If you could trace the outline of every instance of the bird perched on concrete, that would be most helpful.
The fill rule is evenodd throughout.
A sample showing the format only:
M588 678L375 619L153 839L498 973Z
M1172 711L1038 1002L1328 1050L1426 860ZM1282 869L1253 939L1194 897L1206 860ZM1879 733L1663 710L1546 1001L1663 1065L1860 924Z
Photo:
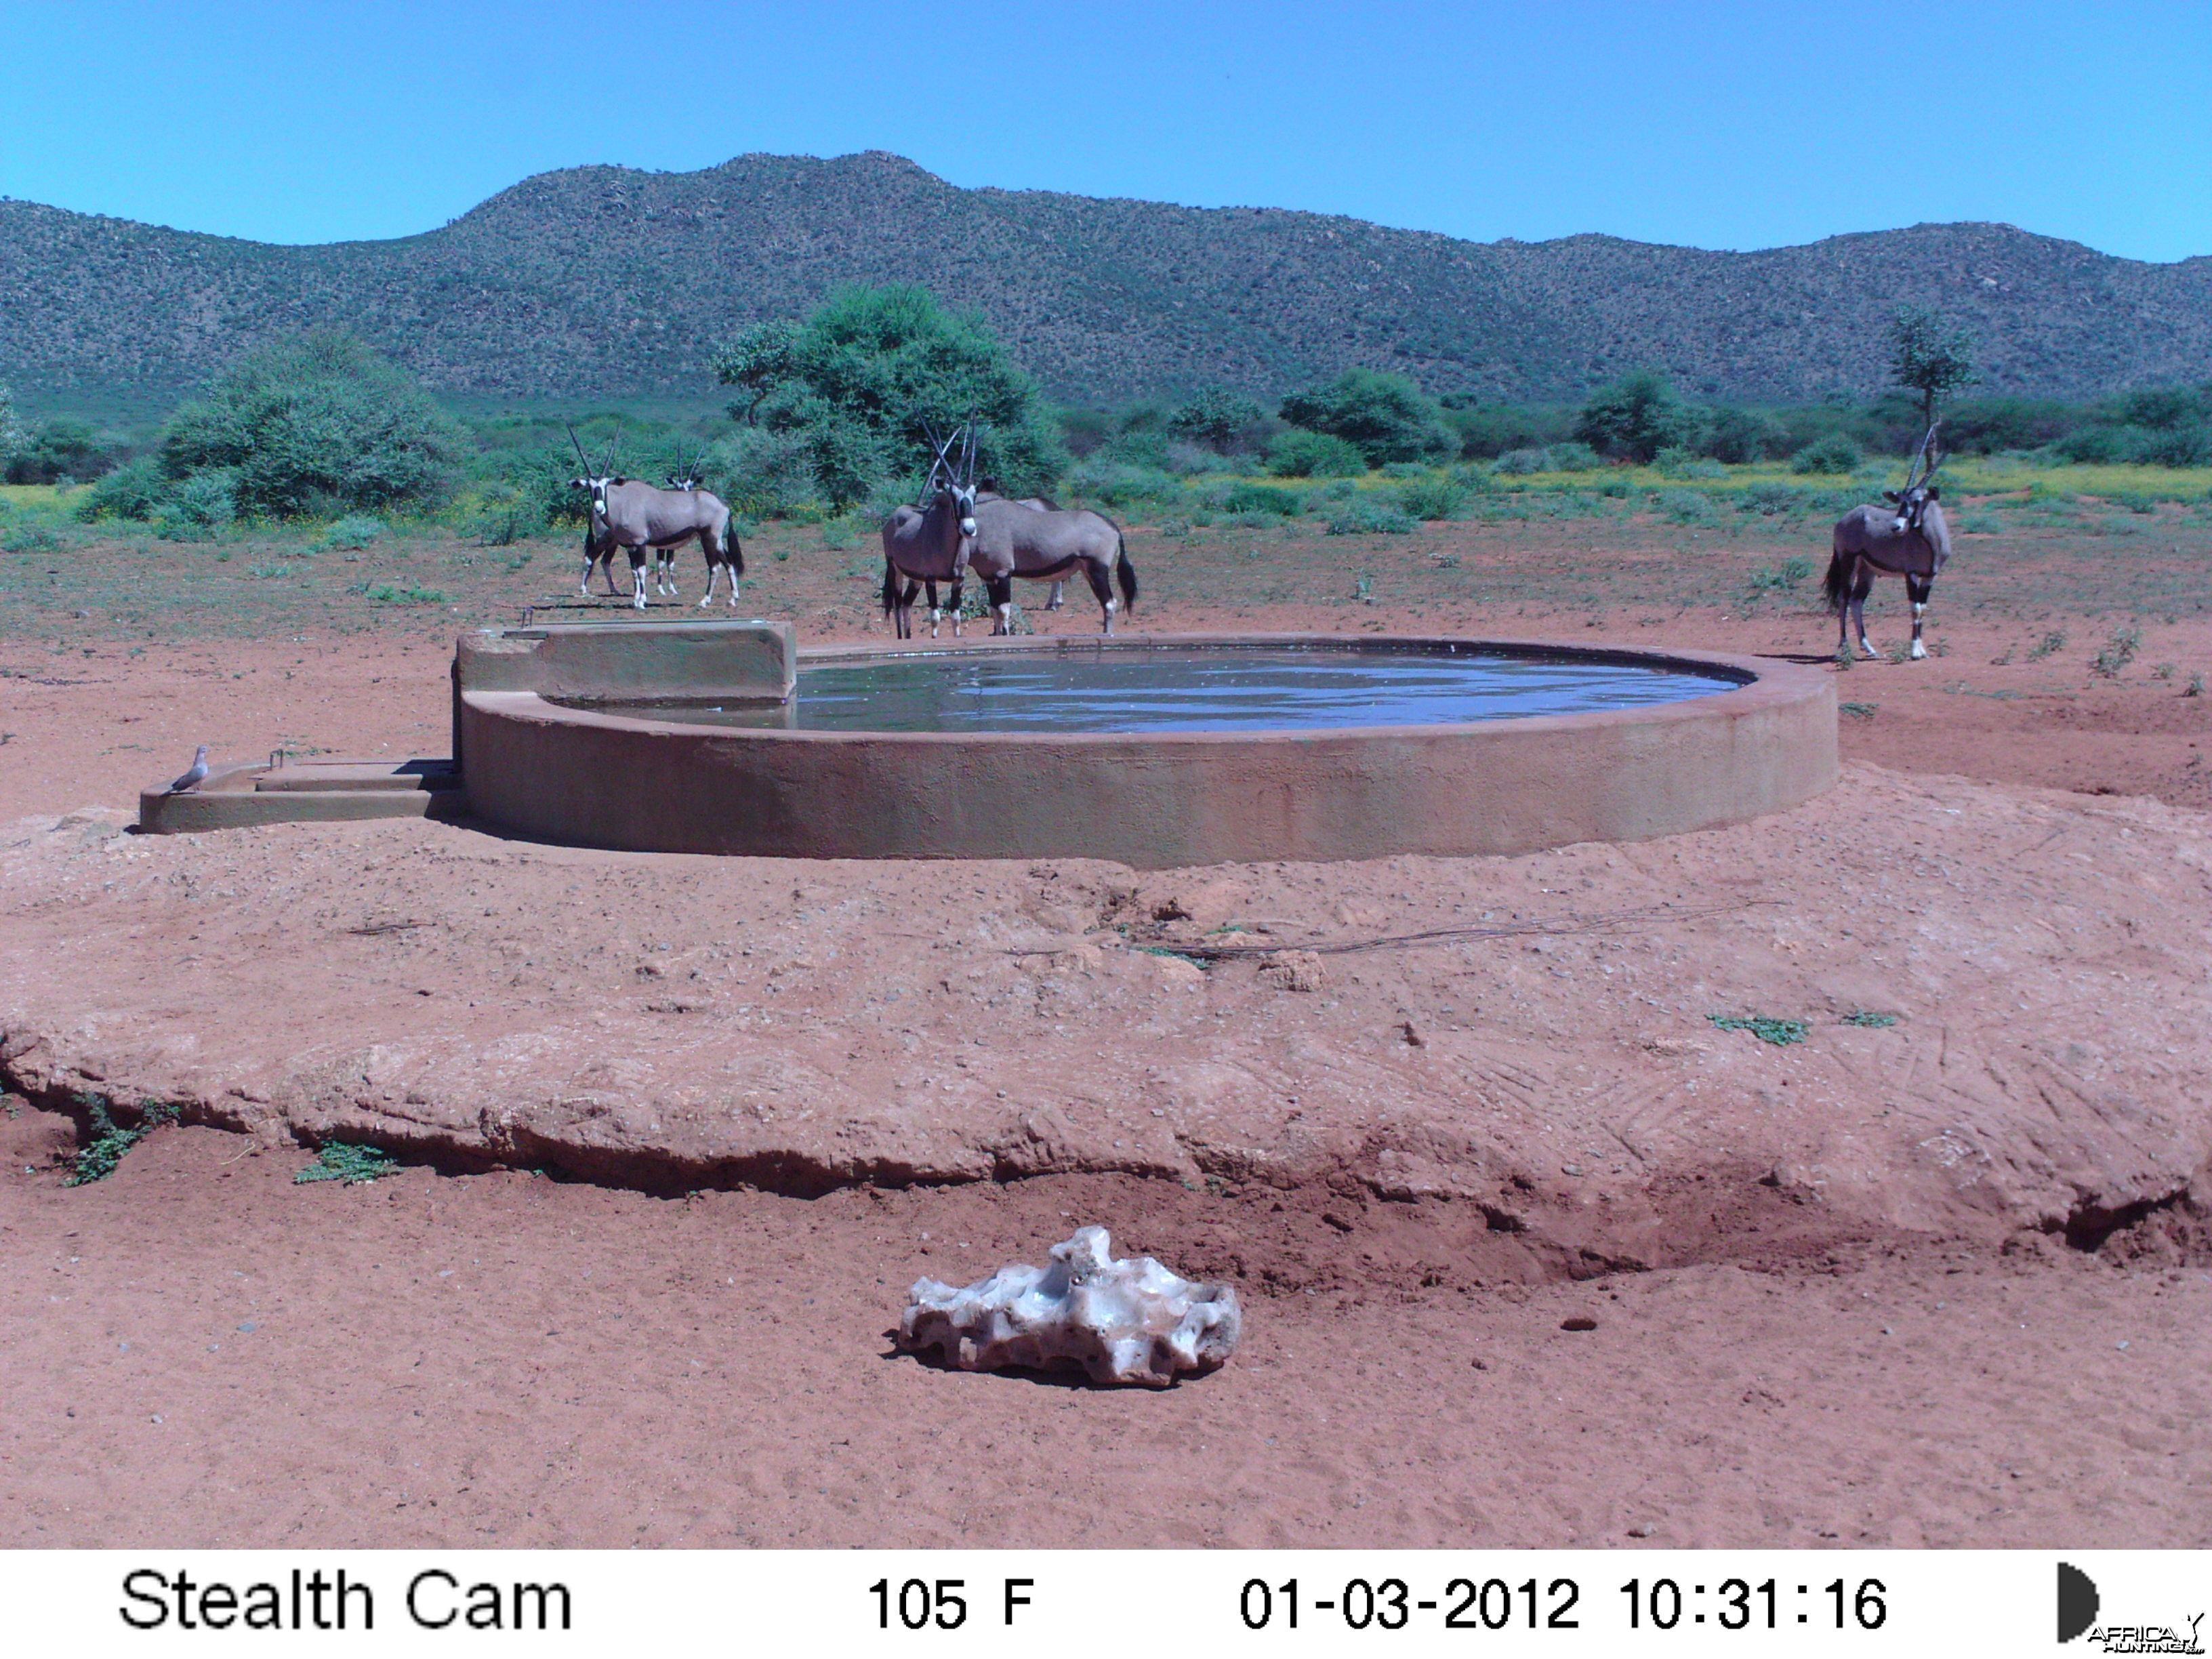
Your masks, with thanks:
M166 793L171 794L184 793L195 789L209 775L208 750L206 744L198 746L192 765L169 786Z

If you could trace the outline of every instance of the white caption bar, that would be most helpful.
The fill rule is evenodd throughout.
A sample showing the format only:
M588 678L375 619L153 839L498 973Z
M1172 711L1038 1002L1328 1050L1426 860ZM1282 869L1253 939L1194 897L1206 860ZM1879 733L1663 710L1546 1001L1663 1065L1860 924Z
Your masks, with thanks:
M2203 1653L2212 1598L2212 1552L218 1552L152 1550L0 1554L0 1597L12 1654L144 1654L178 1646L198 1652L398 1654L468 1652L679 1656L785 1654L829 1643L837 1654L1024 1655L1122 1646L1242 1654L1662 1652L1670 1654Z

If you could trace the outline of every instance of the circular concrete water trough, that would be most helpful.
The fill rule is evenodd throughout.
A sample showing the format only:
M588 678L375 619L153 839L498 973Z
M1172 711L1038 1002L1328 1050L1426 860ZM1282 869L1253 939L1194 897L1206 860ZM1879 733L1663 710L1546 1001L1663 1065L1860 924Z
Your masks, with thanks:
M1836 702L1828 675L1761 659L1513 641L1282 635L998 641L793 653L781 624L593 624L465 636L455 662L455 745L472 812L531 836L617 848L779 856L892 858L1097 857L1149 869L1235 861L1521 853L1576 842L1640 840L1740 821L1792 806L1826 788L1837 775Z

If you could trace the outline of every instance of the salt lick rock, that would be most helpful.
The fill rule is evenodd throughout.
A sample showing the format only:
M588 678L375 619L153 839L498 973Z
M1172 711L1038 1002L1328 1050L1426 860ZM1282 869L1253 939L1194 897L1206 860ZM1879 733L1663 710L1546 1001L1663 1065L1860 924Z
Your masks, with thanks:
M910 1352L939 1348L947 1364L965 1370L1079 1365L1094 1382L1167 1387L1182 1372L1205 1373L1228 1361L1241 1335L1241 1313L1235 1290L1227 1284L1186 1281L1148 1257L1115 1261L1107 1230L1090 1225L1052 1249L1048 1267L1011 1264L980 1283L961 1289L926 1278L915 1283L902 1321L898 1344Z

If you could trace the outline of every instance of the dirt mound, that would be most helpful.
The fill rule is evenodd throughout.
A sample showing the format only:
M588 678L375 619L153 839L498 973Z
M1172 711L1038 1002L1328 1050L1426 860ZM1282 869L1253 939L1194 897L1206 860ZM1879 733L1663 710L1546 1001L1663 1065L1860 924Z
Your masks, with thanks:
M50 1108L129 1121L149 1107L277 1139L366 1141L453 1169L514 1165L660 1192L744 1186L805 1196L849 1185L936 1185L1056 1175L1138 1175L1188 1187L1455 1206L1454 1228L1569 1271L1705 1259L1725 1249L1790 1252L1893 1230L1996 1239L2022 1228L2096 1237L2176 1203L2212 1156L2205 921L2212 908L2201 818L2153 803L1996 789L1856 768L1823 800L1759 823L1640 846L1583 846L1531 858L1232 866L1143 875L1085 860L907 866L637 855L532 846L440 825L287 826L198 839L129 836L112 813L21 823L0 853L0 1082Z

